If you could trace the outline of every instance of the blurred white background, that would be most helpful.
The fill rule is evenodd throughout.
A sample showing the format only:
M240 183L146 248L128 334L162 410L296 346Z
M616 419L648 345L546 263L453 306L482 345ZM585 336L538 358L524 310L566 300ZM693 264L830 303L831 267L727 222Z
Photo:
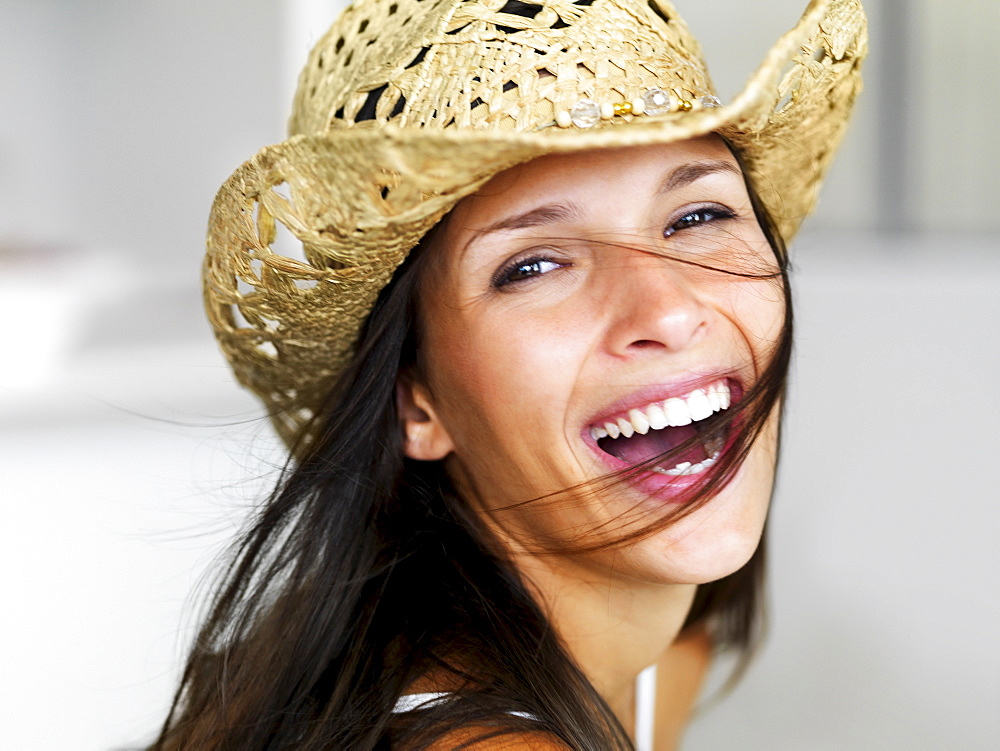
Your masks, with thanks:
M256 404L233 384L200 313L199 268L206 214L216 187L261 145L281 140L297 69L341 4L335 0L3 0L0 9L0 303L6 346L0 374L0 584L6 600L0 625L0 749L29 750L104 749L147 741L164 715L197 607L190 593L254 500L260 498L280 454ZM1000 362L1000 148L993 131L1000 118L999 0L868 0L873 41L865 97L817 213L795 245L798 340L780 481L772 524L772 635L759 661L733 695L699 715L685 749L872 750L994 750L1000 747L1000 607L998 603L1000 496L994 480L1000 395L992 382ZM722 95L733 95L776 37L796 20L806 0L676 0L705 47Z

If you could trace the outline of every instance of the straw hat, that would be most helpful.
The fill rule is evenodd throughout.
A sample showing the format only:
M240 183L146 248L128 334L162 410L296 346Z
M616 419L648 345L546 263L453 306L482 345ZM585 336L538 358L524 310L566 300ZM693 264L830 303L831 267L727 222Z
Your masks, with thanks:
M696 42L668 0L357 0L316 45L300 78L287 141L263 149L236 170L218 192L210 217L204 276L206 310L221 346L240 382L262 398L282 438L295 441L333 378L351 356L359 331L377 296L411 249L454 205L500 171L539 156L596 148L674 142L717 130L743 155L754 184L787 240L814 205L818 187L844 131L860 85L859 68L867 47L866 22L859 0L813 0L794 29L779 40L738 97L720 107ZM275 249L276 222L288 229L302 247L298 254Z

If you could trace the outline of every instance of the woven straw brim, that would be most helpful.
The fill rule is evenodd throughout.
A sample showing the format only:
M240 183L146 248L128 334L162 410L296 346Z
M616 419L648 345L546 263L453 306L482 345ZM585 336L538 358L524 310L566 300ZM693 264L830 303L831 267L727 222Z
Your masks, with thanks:
M682 117L646 118L584 130L552 127L532 132L503 132L468 129L428 129L359 123L353 127L297 137L264 149L240 167L220 189L211 213L204 275L206 309L221 346L240 382L263 399L280 435L290 444L298 439L330 384L352 355L361 328L378 295L411 249L454 205L500 171L543 155L677 142L716 131L741 152L755 186L787 241L814 206L820 182L842 137L860 86L860 64L866 52L865 17L855 0L813 0L797 27L780 39L738 97L727 107L688 112ZM304 258L297 260L272 251L277 220L303 244Z

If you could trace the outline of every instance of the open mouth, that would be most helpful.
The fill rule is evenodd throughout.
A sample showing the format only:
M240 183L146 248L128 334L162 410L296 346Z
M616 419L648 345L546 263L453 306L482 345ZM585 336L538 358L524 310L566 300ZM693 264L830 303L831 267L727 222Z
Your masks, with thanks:
M705 387L694 390L686 395L652 403L640 409L631 409L627 415L591 427L591 435L601 450L630 465L641 464L673 450L686 442L693 442L681 454L670 459L672 466L653 466L650 471L672 476L695 475L703 472L715 463L725 443L725 437L720 427L721 417L731 404L730 386L725 380L721 380Z

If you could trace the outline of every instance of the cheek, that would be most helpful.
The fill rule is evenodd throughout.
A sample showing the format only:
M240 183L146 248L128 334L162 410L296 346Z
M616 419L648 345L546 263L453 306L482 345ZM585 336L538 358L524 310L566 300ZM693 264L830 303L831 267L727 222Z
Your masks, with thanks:
M482 326L470 326L459 318L445 321L426 342L430 361L435 395L444 403L444 412L451 411L447 407L461 401L470 402L469 406L492 405L503 392L502 384L496 377L498 373L497 362L506 356L507 342L498 332L484 331Z
M430 361L429 378L441 416L455 443L457 453L479 451L484 442L490 442L489 453L499 452L510 456L525 452L537 452L538 443L559 439L565 427L565 417L586 352L586 339L579 330L570 331L559 316L508 310L496 315L472 307L448 318L425 338Z
M726 306L735 331L752 354L758 369L762 368L780 340L785 320L785 306L784 295L780 282L772 280L758 280L735 283L730 289L727 298Z
M549 307L542 310L514 303L502 304L492 301L487 304L463 306L450 316L438 316L439 325L431 344L443 380L451 380L451 386L473 398L519 396L533 402L543 395L552 398L558 379L551 379L555 369L562 375L578 356L582 335L579 326L571 327L567 323L578 319L567 305Z

